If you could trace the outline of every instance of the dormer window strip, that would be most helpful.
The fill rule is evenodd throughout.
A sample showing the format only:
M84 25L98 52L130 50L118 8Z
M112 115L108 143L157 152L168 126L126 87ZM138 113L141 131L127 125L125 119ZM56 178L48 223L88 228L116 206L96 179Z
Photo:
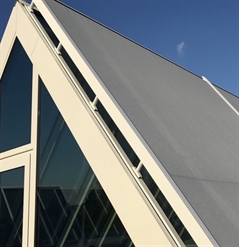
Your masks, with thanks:
M100 115L101 118L104 122L114 137L114 138L125 154L132 165L129 166L138 179L138 184L142 178L144 183L147 187L170 222L172 226L176 231L178 235L186 246L191 247L196 247L196 244L187 230L155 182L126 139L115 123L106 110L99 99L84 78L54 33L40 12L36 9L34 4L29 4L31 5L27 7L32 16L36 18L41 26L45 31L52 44L51 45L59 56L61 61L63 60L67 66L69 71L73 74L81 89L84 93L87 96L83 98L87 100L87 105L90 105L92 110Z

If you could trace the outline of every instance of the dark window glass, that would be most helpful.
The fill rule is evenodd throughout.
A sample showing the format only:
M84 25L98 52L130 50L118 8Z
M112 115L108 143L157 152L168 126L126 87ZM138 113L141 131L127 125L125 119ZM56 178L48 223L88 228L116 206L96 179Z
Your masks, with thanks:
M109 128L112 133L115 137L119 144L122 148L125 153L128 157L133 165L136 166L139 164L139 159L138 157L125 138L106 110L99 100L96 105L99 113L106 124Z
M81 86L84 90L87 95L92 102L95 97L95 94L85 79L82 75L81 73L73 61L64 48L63 46L61 49L61 55L65 61L67 65L74 75Z
M146 167L142 167L140 171L142 175L143 180L151 192L162 209L174 228L184 243L187 247L194 247L198 246L196 244L190 235L173 209L152 178L148 172L145 168Z
M22 230L23 208L23 194L24 172L24 168L19 168L0 173L0 247L5 247L9 246L20 247L22 246Z
M25 144L30 143L31 123L31 105L32 83L32 65L27 55L19 41L16 39L8 61L0 82L0 152L2 152Z
M38 158L38 181L37 186L38 190L37 203L37 227L36 231L37 235L36 246L41 247L52 246L123 246L131 246L131 241L128 235L110 202L79 147L45 87L41 81L40 92L40 114L39 137L40 138Z
M51 40L52 40L53 44L57 47L58 43L59 45L59 41L58 39L46 21L43 17L40 12L34 9L34 13L38 20L39 21L46 32Z

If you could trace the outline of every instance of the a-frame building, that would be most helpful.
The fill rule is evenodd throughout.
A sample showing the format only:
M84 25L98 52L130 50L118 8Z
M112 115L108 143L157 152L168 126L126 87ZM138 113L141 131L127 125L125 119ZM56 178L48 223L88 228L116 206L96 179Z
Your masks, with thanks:
M27 247L120 246L124 247L137 246L151 247L160 246L222 246L239 246L239 116L239 98L213 85L208 81L176 65L63 4L54 0L33 0L31 4L18 0L14 7L0 45L0 231L0 247L22 246Z

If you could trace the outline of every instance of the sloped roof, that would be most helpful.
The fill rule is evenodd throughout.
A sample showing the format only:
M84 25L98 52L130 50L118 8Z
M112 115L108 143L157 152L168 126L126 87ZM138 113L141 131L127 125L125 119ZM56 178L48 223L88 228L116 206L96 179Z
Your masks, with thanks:
M194 74L174 64L92 20L60 3L52 0L45 0L48 6L108 89L141 135L168 172L206 226L220 246L239 246L239 170L238 141L239 123L238 116L207 82ZM238 98L226 95L233 100L233 104L238 106Z

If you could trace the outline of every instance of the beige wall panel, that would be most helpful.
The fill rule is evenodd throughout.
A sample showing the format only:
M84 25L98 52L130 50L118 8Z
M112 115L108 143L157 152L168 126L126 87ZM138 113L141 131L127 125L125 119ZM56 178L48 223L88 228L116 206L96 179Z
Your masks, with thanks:
M31 23L29 18L26 14L26 10L23 9L21 5L22 4L17 3L16 5L17 9L17 36L18 36L21 43L26 51L28 56L31 57L31 55L34 49L36 42L39 37L39 34Z

